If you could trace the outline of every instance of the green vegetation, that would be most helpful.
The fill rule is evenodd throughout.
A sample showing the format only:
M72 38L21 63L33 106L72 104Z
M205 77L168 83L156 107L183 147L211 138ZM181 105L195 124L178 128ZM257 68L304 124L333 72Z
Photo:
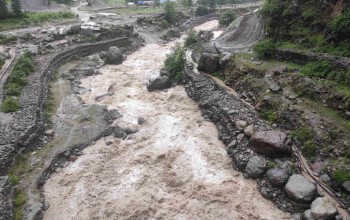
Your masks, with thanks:
M125 15L144 15L153 14L162 13L164 12L164 8L160 7L149 8L137 7L128 7L126 8L120 8L115 10L116 14Z
M196 4L206 6L212 9L215 8L216 4L217 4L217 0L198 0L196 3Z
M174 2L167 1L164 3L165 19L165 20L169 22L170 23L174 23L176 21L177 17L176 15L175 4Z
M0 31L2 31L24 27L30 25L37 25L41 24L45 22L54 21L60 21L73 18L76 16L71 12L69 11L65 11L63 12L43 12L27 13L22 15L21 18L9 18L0 20Z
M292 137L297 140L301 143L302 147L301 149L304 156L308 158L311 158L315 156L317 148L313 140L313 133L312 129L306 126L303 126L295 130L291 133Z
M4 60L0 58L0 69L1 69L5 62Z
M219 24L222 26L227 26L229 25L235 20L236 16L232 11L226 11L225 13L220 16L219 20Z
M195 11L196 16L202 16L206 15L210 13L210 11L207 7L203 5L199 5L196 9L196 13Z
M346 181L350 180L350 171L344 168L337 168L333 174L333 178L339 183L341 184L342 183Z
M326 78L332 71L332 67L333 69L332 63L329 61L318 61L316 62L312 62L308 63L301 69L301 73L307 76L311 77Z
M17 40L17 37L13 36L9 36L1 35L0 33L0 45L8 44L9 43Z
M268 109L270 110L261 111L260 115L263 119L273 123L274 121L275 123L278 118L278 116L275 110L274 110Z
M169 55L165 61L165 68L170 72L176 75L175 78L175 79L179 80L181 78L182 72L185 64L184 57L184 50L181 46L177 45L173 48L173 49L172 53Z
M18 184L19 182L19 177L15 175L10 175L9 178L10 183L14 186Z
M225 77L222 73L218 72L215 72L211 74L212 76L217 78L221 80L222 81L226 80L225 79Z
M276 49L276 45L270 40L269 39L261 41L254 47L254 51L257 57L263 59L265 59L272 56L274 53Z
M6 112L10 112L17 111L20 107L19 99L18 98L20 95L24 87L27 85L28 81L27 77L34 71L34 61L32 58L31 54L29 52L25 52L17 61L14 67L5 84L5 89L4 91L7 97L6 98L2 106L2 111Z
M20 108L20 104L19 100L14 98L10 96L8 98L7 96L3 102L1 110L6 113L18 111Z
M198 39L197 41L197 34L198 36L197 32L192 29L188 31L187 31L185 40L184 42L184 46L187 47L188 47L196 43L197 43Z
M182 0L180 1L182 6L186 7L190 7L193 6L193 1L191 0Z
M333 31L338 34L347 36L348 38L350 34L350 8L348 8L346 12L342 15L338 16L333 19L331 24L332 26Z
M14 219L17 220L22 220L24 217L23 206L25 205L27 198L27 196L23 189L16 189L15 192L13 199L14 211Z

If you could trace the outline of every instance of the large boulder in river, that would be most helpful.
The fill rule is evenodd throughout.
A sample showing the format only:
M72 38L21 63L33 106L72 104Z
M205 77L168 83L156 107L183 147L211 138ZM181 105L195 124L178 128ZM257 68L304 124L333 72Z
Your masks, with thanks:
M151 91L158 90L166 89L171 87L172 85L172 83L169 77L165 76L161 76L159 77L154 79L148 82L150 83L147 86L147 90L151 92Z
M219 66L219 57L220 56L207 53L203 53L200 57L198 64L197 70L210 73L213 73L218 70Z
M262 176L265 172L267 163L264 157L258 156L254 156L250 158L245 169L245 171L249 177L254 178L258 178Z
M108 51L103 55L105 60L106 60L106 64L121 64L123 61L123 55L119 48L114 46L111 46Z
M321 220L329 220L334 219L338 212L334 205L327 199L322 197L319 197L312 202L311 207L311 215L314 219Z
M286 134L282 132L278 131L261 131L255 133L250 140L249 146L257 153L263 154L271 158L275 158L281 156L292 153L291 152L291 146L287 143L289 142Z
M303 176L299 174L293 174L289 179L285 187L285 191L289 197L298 202L310 202L313 200L316 195L317 189L316 191L316 186L308 180Z

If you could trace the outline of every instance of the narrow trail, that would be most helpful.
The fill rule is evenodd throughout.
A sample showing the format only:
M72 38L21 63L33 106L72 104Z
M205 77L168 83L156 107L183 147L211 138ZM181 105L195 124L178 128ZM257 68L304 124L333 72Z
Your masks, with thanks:
M124 116L116 121L119 126L138 129L137 133L130 135L125 141L111 137L103 138L84 150L84 154L60 172L52 175L44 187L44 195L50 206L43 218L48 220L69 219L250 219L290 219L290 215L281 211L269 201L262 198L253 180L246 179L238 172L233 169L224 145L218 139L218 133L215 125L204 120L197 104L188 97L183 87L179 86L164 91L148 92L145 85L150 78L157 75L174 42L167 45L149 44L129 56L122 65L109 65L101 69L102 74L84 79L80 85L90 90L81 96L82 100L88 104L96 104L95 97L106 93L111 84L116 84L113 96L104 97L98 104L105 105L110 109L116 109ZM138 117L143 117L147 123L138 124Z

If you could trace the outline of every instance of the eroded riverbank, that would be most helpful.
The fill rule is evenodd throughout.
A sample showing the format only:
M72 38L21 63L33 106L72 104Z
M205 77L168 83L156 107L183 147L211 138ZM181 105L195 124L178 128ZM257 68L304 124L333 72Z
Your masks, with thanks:
M124 140L108 137L101 139L83 151L84 155L80 156L76 161L52 176L44 186L44 194L50 208L45 212L44 219L144 219L148 218L171 219L290 219L289 215L277 209L273 203L262 198L257 189L255 182L245 178L232 168L230 159L227 155L224 145L218 139L218 133L215 125L204 120L196 103L188 97L183 87L179 86L163 91L148 93L145 85L150 77L156 76L171 48L175 44L171 43L165 46L149 44L129 56L122 65L101 68L101 74L83 79L81 86L90 89L80 97L87 104L99 104L118 111L124 116L114 122L120 126L131 128L138 132L130 135ZM106 93L113 83L114 95L104 97L96 102L96 97ZM142 123L141 116L146 122Z

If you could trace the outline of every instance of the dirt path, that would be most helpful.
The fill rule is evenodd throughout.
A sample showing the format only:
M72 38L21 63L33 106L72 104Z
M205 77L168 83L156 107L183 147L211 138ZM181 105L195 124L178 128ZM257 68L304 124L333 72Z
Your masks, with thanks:
M145 86L149 78L154 77L160 69L167 54L173 44L165 46L149 44L129 56L122 65L103 67L101 75L93 76L83 80L81 86L91 89L81 97L88 104L96 103L95 97L105 93L111 84L116 83L115 95L107 97L100 101L100 105L106 105L110 109L116 109L124 115L116 122L123 127L129 127L140 130L125 140L121 140L110 137L97 141L94 145L84 150L84 154L59 173L53 175L44 186L44 194L50 206L43 218L48 220L67 219L247 219L289 219L290 216L274 207L273 203L262 198L258 191L254 181L246 179L231 167L231 161L227 154L224 146L218 139L218 134L214 125L204 120L198 107L187 95L183 87L178 86L169 90L149 93ZM137 124L139 116L145 118L147 122L141 125Z

